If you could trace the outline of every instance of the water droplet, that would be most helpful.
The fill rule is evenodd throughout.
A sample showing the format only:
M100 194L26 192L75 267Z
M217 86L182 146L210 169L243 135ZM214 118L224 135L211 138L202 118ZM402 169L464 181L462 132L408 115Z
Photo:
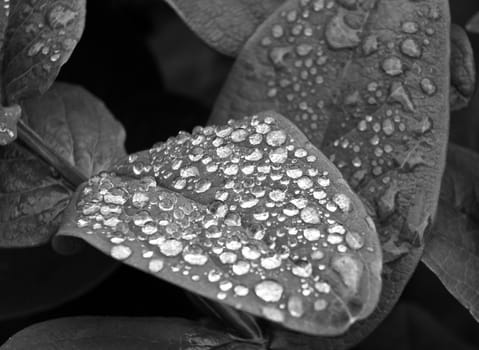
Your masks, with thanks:
M56 5L48 12L47 17L49 25L54 29L59 28L63 28L68 26L74 21L78 14L78 13L63 5Z
M261 299L266 302L277 302L281 299L284 289L282 285L275 281L271 280L264 280L255 285L254 290L256 295Z
M149 261L148 268L150 272L157 273L161 271L163 269L164 265L164 261L160 259L153 259Z
M110 251L110 255L114 258L118 260L124 260L128 258L132 255L132 249L127 246L121 245L117 245L119 246L113 246Z
M192 246L187 246L183 251L183 259L188 263L192 265L204 265L208 261L208 257L204 250L201 246L197 245L190 245Z
M395 76L399 75L403 73L402 62L398 57L394 56L385 59L382 64L382 68L386 74L390 75L391 76Z
M334 257L332 263L332 267L340 276L344 284L353 292L357 292L363 271L363 267L362 263L353 257L349 255L343 255Z
M421 49L418 45L416 41L413 39L409 38L404 40L401 44L401 52L407 56L414 58L419 58L421 55Z
M287 307L289 312L291 316L296 317L301 317L304 313L304 307L302 298L298 296L292 296L288 299L288 303Z
M317 241L321 237L321 233L319 229L315 228L305 228L303 232L303 236L309 241Z
M306 223L312 224L316 224L320 223L320 219L318 211L315 208L311 207L306 207L301 211L300 215L302 220Z
M306 278L310 277L312 273L312 266L310 262L306 260L297 260L293 262L293 265L291 270L292 274L299 277Z
M436 86L432 80L428 78L423 78L425 79L422 79L420 84L423 91L424 92L428 95L431 96L435 94L437 90Z
M174 239L170 239L165 241L159 247L160 251L163 255L171 257L179 255L182 251L183 250L183 246L182 242Z

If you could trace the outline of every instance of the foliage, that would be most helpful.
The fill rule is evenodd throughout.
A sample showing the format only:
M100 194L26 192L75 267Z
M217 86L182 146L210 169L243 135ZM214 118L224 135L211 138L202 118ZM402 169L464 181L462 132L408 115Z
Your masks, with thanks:
M126 155L124 129L100 100L78 86L53 82L83 34L86 9L85 1L13 0L0 8L1 63L0 164L0 248L38 247L50 243L58 251L78 254L71 259L99 259L89 281L79 271L77 284L54 299L63 301L92 287L115 268L113 260L98 256L98 251L184 289L209 319L198 321L170 318L83 317L58 319L31 326L8 341L1 349L46 348L114 348L283 349L348 349L358 344L379 326L378 335L406 322L430 335L442 330L420 307L402 305L388 317L421 259L459 301L478 319L476 225L478 220L476 153L448 143L450 111L465 109L474 95L476 74L472 46L464 29L451 23L447 0L336 0L198 1L166 0L202 41L236 60L214 105L208 125L170 139L144 151ZM6 317L28 313L14 297L10 308L4 307ZM29 287L32 275L27 273L5 293ZM53 257L49 250L38 271L67 260ZM30 306L32 312L55 306L51 298ZM470 33L478 32L477 14L465 26ZM453 335L445 334L443 344L460 348ZM15 261L16 255L3 253L7 265ZM400 338L416 342L414 336L406 332ZM368 339L364 346L385 347ZM398 350L413 346L397 341Z

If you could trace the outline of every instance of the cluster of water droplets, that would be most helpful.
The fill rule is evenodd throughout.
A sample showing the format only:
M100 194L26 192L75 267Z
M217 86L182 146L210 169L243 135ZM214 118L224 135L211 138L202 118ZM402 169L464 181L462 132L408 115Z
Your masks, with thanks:
M300 317L313 311L326 311L330 303L336 306L341 298L347 299L359 293L365 267L359 252L374 249L366 233L375 230L370 218L348 221L357 212L344 186L338 186L328 172L327 165L319 163L313 148L307 149L296 141L269 114L229 122L226 126L197 128L191 134L183 133L148 151L130 156L128 162L117 167L116 174L102 174L91 179L78 204L77 226L92 234L102 234L112 243L111 256L123 260L140 253L151 273L161 273L167 270L190 281L200 281L210 290L216 290L217 299L228 300L238 308L249 307L243 298L252 297L263 303L262 314L278 322L288 317Z
M71 2L51 2L39 0L31 0L29 1L23 1L15 8L15 12L10 15L9 31L7 32L7 36L15 36L15 41L21 41L26 45L25 49L26 55L35 61L39 61L43 62L41 66L45 73L49 73L55 65L63 63L69 56L78 41L81 34L81 26L79 23L82 19L84 9L78 7L83 5L82 1ZM23 32L16 32L19 26Z
M285 113L317 144L328 145L324 150L338 167L353 188L362 188L367 184L368 191L375 196L382 192L382 197L377 203L382 221L395 211L396 196L400 191L397 182L393 180L400 173L413 171L417 166L435 166L428 154L434 149L436 142L429 108L438 91L434 78L438 73L431 69L430 61L435 55L431 43L435 38L436 26L440 24L440 12L434 4L412 1L401 9L404 13L393 14L394 6L382 11L405 18L395 28L375 17L373 23L366 24L378 6L388 7L388 3L374 0L299 0L297 4L282 11L270 25L270 33L266 32L260 43L270 68L267 94L271 100L279 101Z

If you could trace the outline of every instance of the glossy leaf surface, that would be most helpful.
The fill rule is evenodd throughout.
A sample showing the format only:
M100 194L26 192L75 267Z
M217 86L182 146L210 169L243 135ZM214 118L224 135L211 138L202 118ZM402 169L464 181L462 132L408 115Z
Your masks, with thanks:
M264 0L260 1L252 0L201 0L197 1L183 0L166 0L169 5L177 12L193 31L212 47L225 54L234 56L240 51L242 46L254 32L259 25L280 5L285 1L283 0Z
M364 318L374 309L380 293L381 252L374 225L360 202L335 168L305 137L293 124L275 113L265 113L218 127L197 128L192 135L184 133L152 149L130 156L109 171L93 178L78 192L65 218L60 234L80 237L115 258L180 286L190 291L280 323L289 328L312 334L332 335L342 333L357 320Z
M73 165L77 166L87 177L109 167L114 162L125 154L123 146L125 134L123 129L101 102L82 88L64 84L57 84L44 95L26 100L22 105L24 119L43 139L46 144ZM0 182L0 247L18 247L33 246L46 243L57 230L61 219L61 215L72 195L71 191L54 170L19 144L14 144L0 148L0 171L2 175Z
M361 197L375 220L384 253L385 268L383 290L379 308L364 322L357 323L344 337L334 339L309 339L311 346L322 346L327 349L355 344L376 326L393 306L418 262L421 255L423 235L434 214L438 198L447 142L449 107L449 12L446 0L419 2L403 0L380 0L374 1L289 1L263 23L241 52L213 112L211 123L223 123L229 118L273 108L289 118L337 165L350 185Z

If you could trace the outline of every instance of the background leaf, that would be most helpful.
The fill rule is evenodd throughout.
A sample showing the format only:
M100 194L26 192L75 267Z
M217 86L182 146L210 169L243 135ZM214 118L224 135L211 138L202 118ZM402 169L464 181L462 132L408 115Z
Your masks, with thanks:
M286 0L264 0L260 1L252 0L201 0L197 1L183 0L166 0L176 11L190 27L194 31L210 45L219 51L228 55L235 56L249 37L253 34L258 25L263 22L272 11L282 4Z
M466 25L466 29L470 32L472 33L479 34L479 12L478 12L470 19Z
M474 94L476 85L476 73L473 49L466 33L462 27L453 24L451 27L451 58L450 62L451 72L451 82L450 99L451 111L455 111L467 107Z
M64 84L56 84L47 93L42 96L25 100L22 105L23 117L29 126L39 134L49 146L73 165L77 166L87 177L107 168L125 153L123 146L125 135L123 128L112 116L102 103L82 88ZM33 246L47 242L56 231L61 220L61 215L71 197L71 191L51 168L20 145L14 144L0 148L0 171L1 175L0 186L0 247L11 247Z
M165 350L191 349L200 350L257 350L266 349L262 345L243 342L227 334L223 329L218 329L204 324L183 319L173 318L80 317L75 317L44 322L30 327L16 334L5 344L0 349L5 350L16 350L29 349L45 350L55 348L60 349L93 350L125 350L129 349L156 350L160 349Z
M59 234L80 237L111 256L200 295L275 321L300 332L327 335L342 333L357 320L365 318L375 307L380 291L381 252L374 228L361 203L351 191L337 170L300 132L293 124L275 113L265 113L222 127L197 128L192 135L181 133L178 137L147 151L132 155L106 173L91 179L85 187L79 190L67 213Z
M479 320L479 228L478 224L479 212L479 155L469 150L451 144L449 148L446 172L444 176L438 213L434 226L426 242L426 246L422 260L439 278L448 290L469 310L476 320Z
M7 12L8 23L5 34L5 41L3 47L2 72L3 102L9 104L18 103L19 100L45 93L53 83L62 65L67 61L80 38L84 28L85 12L85 0L71 0L67 2L58 0L39 0L34 2L26 0L15 0L10 3Z
M366 1L356 6L337 1L327 8L322 2L304 2L291 0L281 7L261 25L244 47L216 104L210 123L224 123L226 119L273 108L289 118L339 167L348 182L361 197L375 220L382 243L386 265L383 277L383 293L377 311L366 320L355 325L344 337L333 339L310 339L309 346L327 349L354 345L379 323L394 305L421 256L423 234L435 211L444 164L448 128L449 64L449 15L447 2L442 0L419 3L400 0Z

